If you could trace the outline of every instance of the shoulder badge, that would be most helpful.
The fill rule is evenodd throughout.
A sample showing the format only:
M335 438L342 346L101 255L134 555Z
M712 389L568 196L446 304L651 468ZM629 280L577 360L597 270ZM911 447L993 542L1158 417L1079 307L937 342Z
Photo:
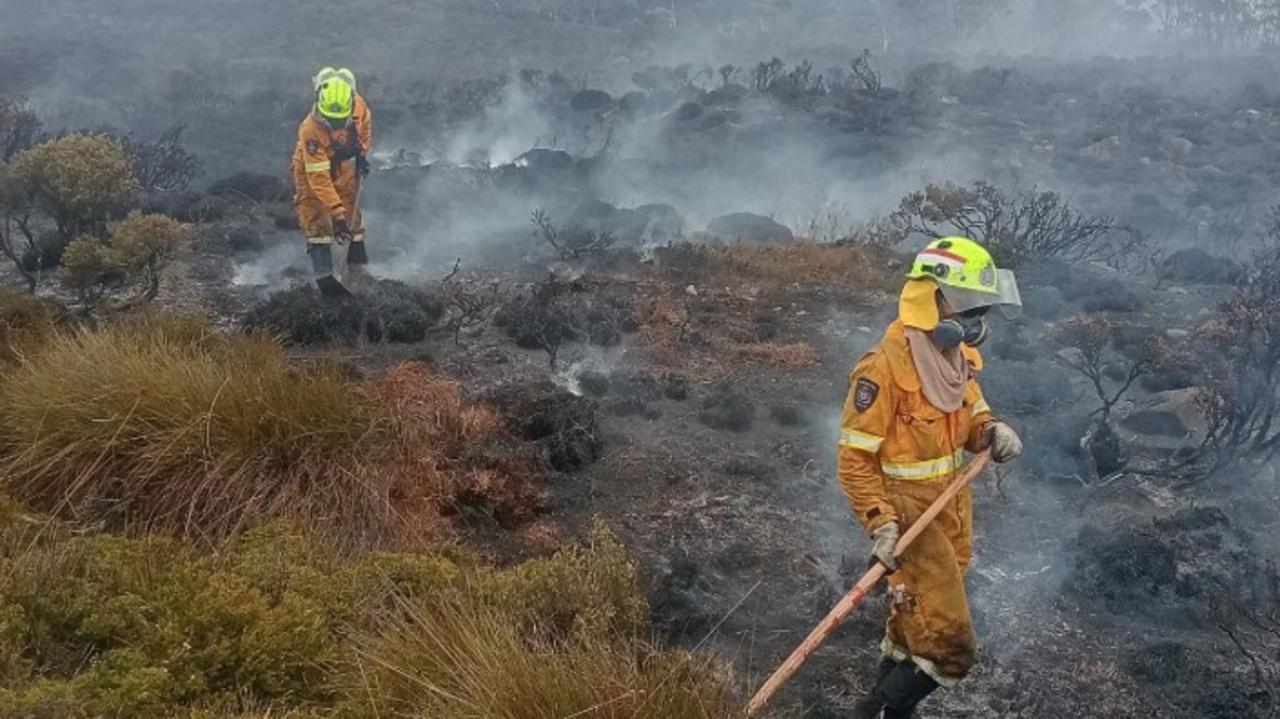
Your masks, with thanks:
M320 155L320 144L318 140L314 139L309 139L306 143L306 148L308 153L315 156Z
M876 400L880 391L880 386L873 381L865 378L860 378L855 382L854 397L854 404L857 411L864 412L872 406Z

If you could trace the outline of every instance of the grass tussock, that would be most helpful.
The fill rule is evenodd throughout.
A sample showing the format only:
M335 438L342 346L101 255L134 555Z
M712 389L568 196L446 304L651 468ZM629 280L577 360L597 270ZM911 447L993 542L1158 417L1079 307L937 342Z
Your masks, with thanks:
M781 286L798 286L802 288L831 288L855 298L864 298L877 291L895 291L901 283L900 273L894 273L888 269L883 252L854 243L840 245L797 239L792 241L766 244L727 243L709 243L696 249L713 283L739 283L745 280Z
M732 701L719 668L709 660L679 653L659 652L637 640L614 641L598 638L549 639L528 637L500 613L458 601L428 606L409 606L360 647L361 675L370 717L438 717L442 719L519 719L539 717L590 717L594 719L702 719L734 716Z
M459 501L481 504L493 493L501 505L529 500L529 494L507 490L507 483L524 486L529 478L517 451L485 452L507 440L489 409L463 406L458 386L414 365L399 367L368 386L350 381L336 365L298 367L274 339L261 335L223 336L194 319L151 318L89 331L60 334L43 341L0 381L0 450L5 454L5 484L13 495L35 507L63 516L160 527L186 534L227 535L250 519L278 517L301 518L339 528L363 543L425 529L430 515Z
M98 718L321 716L543 717L554 716L703 717L728 716L723 679L703 660L654 650L637 640L647 624L647 607L637 591L635 567L609 533L598 528L587 545L497 572L448 546L421 553L372 553L351 557L289 523L276 522L252 529L215 556L175 538L80 535L7 502L0 506L0 717Z

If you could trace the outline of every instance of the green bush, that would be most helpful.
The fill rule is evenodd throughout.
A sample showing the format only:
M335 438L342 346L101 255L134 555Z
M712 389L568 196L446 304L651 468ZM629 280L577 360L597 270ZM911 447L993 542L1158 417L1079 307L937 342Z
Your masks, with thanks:
M12 162L11 176L18 189L32 205L50 218L64 238L70 241L84 234L101 235L109 219L124 210L133 199L134 187L123 147L118 142L102 136L81 134L62 137L42 143L21 154Z
M593 529L588 547L565 549L550 558L531 560L506 572L481 578L476 587L478 596L502 613L518 619L525 630L545 636L598 638L612 636L638 637L648 624L648 605L636 592L636 570L625 551L609 531L600 524Z
M190 242L190 231L182 224L168 217L135 211L123 220L111 226L106 243L87 237L72 242L63 252L61 281L84 305L92 307L113 287L123 285L137 287L133 300L153 300L160 292L162 272Z
M636 591L634 570L618 542L598 527L590 545L498 572L485 569L448 547L423 553L373 553L347 558L286 522L269 523L250 530L217 554L204 554L177 540L152 536L77 535L32 515L0 498L0 718L306 716L336 713L341 716L526 717L566 716L604 702L617 703L594 717L730 717L724 685L704 659L660 652L637 641L646 607ZM568 632L529 631L532 626L578 628Z

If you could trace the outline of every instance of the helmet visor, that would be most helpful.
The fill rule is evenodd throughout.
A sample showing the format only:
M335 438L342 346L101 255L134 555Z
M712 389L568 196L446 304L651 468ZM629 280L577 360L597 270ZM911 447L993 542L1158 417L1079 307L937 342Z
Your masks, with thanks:
M1021 314L1022 302L1014 273L1009 270L996 270L996 281L994 291L988 292L939 284L943 295L953 311L960 313L984 307L997 307L1003 316L1011 320Z

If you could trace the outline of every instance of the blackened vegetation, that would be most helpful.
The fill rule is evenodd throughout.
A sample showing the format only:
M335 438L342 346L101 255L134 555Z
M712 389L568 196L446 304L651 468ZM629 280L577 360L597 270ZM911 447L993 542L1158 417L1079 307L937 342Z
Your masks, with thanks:
M533 213L531 220L535 227L535 234L544 242L556 251L562 260L577 260L604 252L614 244L615 236L608 230L593 229L582 225L572 225L565 227L557 227L546 212L539 210Z
M569 343L582 342L605 348L619 343L623 333L635 330L630 311L630 297L624 288L611 289L607 287L594 291L587 283L553 277L510 298L495 315L494 320L519 346L528 349L542 349L548 354L549 364L555 368L562 347Z
M1124 667L1139 682L1160 686L1165 700L1194 716L1269 717L1280 687L1280 581L1274 562L1259 556L1248 533L1233 527L1225 512L1211 506L1180 510L1146 524L1104 528L1089 525L1079 534L1076 567L1064 586L1070 600L1137 623L1187 628L1212 627L1221 634L1220 652L1237 656L1250 671L1246 674L1224 672L1219 665L1223 658L1199 652L1174 637L1128 651Z
M703 400L701 410L698 416L700 422L715 429L737 432L748 430L753 423L755 411L751 400L727 382L716 386Z
M119 140L125 151L130 171L140 191L145 193L185 191L201 173L201 161L182 145L182 136L187 126L179 124L164 132L155 140L142 140L131 134L122 135Z
M1280 223L1276 224L1266 247L1255 254L1248 273L1233 295L1223 304L1201 335L1200 359L1207 379L1198 403L1209 426L1203 449L1206 457L1218 465L1246 456L1273 458L1280 445L1280 281Z
M969 186L946 183L928 185L924 190L906 196L892 218L893 223L907 232L932 237L962 235L982 243L1002 266L1016 266L1029 260L1050 257L1062 257L1080 260L1117 258L1132 253L1145 239L1136 230L1119 224L1111 216L1090 214L1074 207L1058 193L1034 189L1012 196L986 181L978 181Z
M532 385L525 386L515 385L503 387L486 394L485 400L494 406L502 408L503 414L512 430L525 439L541 445L545 462L552 469L565 472L572 472L583 468L600 458L605 443L596 418L597 404L592 400L576 396L548 381Z
M361 292L347 298L335 299L324 298L309 284L275 294L265 302L253 308L244 319L246 328L275 332L291 343L303 345L362 341L400 343L416 343L425 339L429 330L436 325L443 311L440 300L434 295L392 280L381 280L366 292Z

